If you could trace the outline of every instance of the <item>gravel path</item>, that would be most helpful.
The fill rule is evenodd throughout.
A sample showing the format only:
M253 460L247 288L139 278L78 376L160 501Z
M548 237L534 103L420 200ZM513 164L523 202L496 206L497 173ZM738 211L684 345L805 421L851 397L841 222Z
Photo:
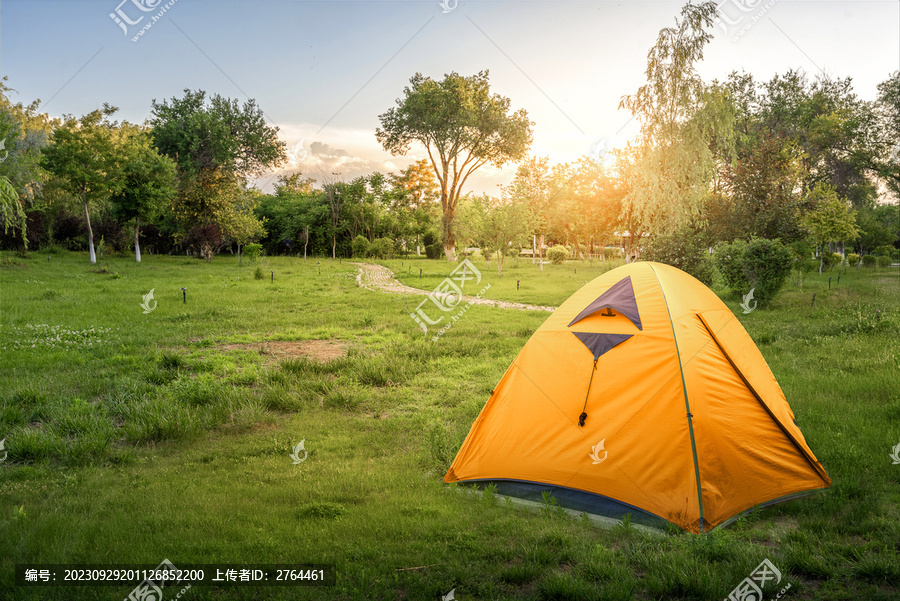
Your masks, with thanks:
M426 295L432 292L404 285L395 279L391 270L383 266L364 263L354 263L359 269L356 280L360 286L370 290L394 294L421 295ZM462 300L477 304L517 310L532 310L552 312L557 307L531 305L520 303L479 298L466 295Z

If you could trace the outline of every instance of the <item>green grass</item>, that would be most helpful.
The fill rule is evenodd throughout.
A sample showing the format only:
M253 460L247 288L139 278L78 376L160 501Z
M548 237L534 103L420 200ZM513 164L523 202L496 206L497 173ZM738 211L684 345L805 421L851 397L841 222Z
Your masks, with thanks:
M11 585L16 563L215 563L335 563L339 579L335 588L191 588L181 599L438 599L455 587L457 599L722 599L766 557L783 571L789 599L893 599L900 595L900 469L887 455L900 440L900 278L897 270L851 271L808 276L801 288L792 282L770 306L743 316L736 297L723 296L756 341L784 390L805 436L835 483L824 493L760 510L711 535L646 535L626 524L607 531L549 508L533 513L443 484L441 478L497 380L547 314L474 306L438 340L431 341L408 316L419 300L358 289L352 264L324 259L262 258L263 280L254 279L255 266L222 255L209 264L183 257L105 258L99 266L89 266L84 254L31 255L28 259L6 255L0 263L0 433L9 455L0 470L0 599L123 599L132 587L22 588ZM540 269L525 259L507 262L502 275L475 258L491 298L554 306L613 265L572 262ZM348 355L323 363L301 357L277 358L252 342L340 340ZM415 258L386 261L408 285L432 290L454 266ZM289 453L303 439L308 459L295 466ZM158 306L146 315L139 304L152 287Z

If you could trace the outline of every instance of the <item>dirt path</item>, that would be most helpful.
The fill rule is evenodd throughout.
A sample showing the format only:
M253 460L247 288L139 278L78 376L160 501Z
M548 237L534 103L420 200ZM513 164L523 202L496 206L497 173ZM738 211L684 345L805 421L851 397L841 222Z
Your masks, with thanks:
M363 263L354 263L359 269L356 280L360 286L370 290L394 294L421 295L428 295L431 291L422 290L405 285L396 280L389 269L379 265ZM554 311L556 307L544 306L539 306L513 302L486 299L467 295L462 298L466 302L509 309L521 310Z

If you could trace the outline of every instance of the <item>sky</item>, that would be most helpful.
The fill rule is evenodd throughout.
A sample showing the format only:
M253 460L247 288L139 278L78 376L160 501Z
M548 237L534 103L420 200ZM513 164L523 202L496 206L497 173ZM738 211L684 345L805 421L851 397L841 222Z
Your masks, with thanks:
M512 110L525 109L534 124L531 152L558 164L622 145L639 131L639 124L618 103L645 82L646 57L661 28L674 25L683 1L442 0L368 1L242 0L0 0L0 76L7 76L14 103L41 100L41 110L53 116L82 115L109 103L120 108L116 119L140 123L150 117L153 102L182 96L186 88L243 100L254 98L287 146L290 162L256 182L269 192L278 173L297 170L319 181L336 178L346 181L374 171L396 172L425 155L424 148L413 146L405 156L391 156L374 138L380 115L392 107L416 72L439 79L452 70L466 76L488 69L492 91L510 98ZM840 79L851 77L858 97L873 101L877 85L900 67L900 3L896 0L724 0L719 7L720 21L697 69L705 81L723 80L733 71L746 71L762 82L793 69ZM471 192L495 194L515 176L514 163L500 168L484 166L468 182Z

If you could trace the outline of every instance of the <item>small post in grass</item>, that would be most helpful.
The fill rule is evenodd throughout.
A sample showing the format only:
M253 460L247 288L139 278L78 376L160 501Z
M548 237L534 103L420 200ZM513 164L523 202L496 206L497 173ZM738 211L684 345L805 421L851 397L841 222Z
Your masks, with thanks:
M836 284L839 285L841 276L842 275L839 271L838 275L837 282Z
M422 276L422 268L420 268L420 279Z
M181 288L183 295L183 304L186 304L186 287L181 287Z
M832 277L830 276L828 279L828 288L830 291L831 285Z
M519 289L520 279L519 281L517 278L517 292Z
M318 269L318 273L320 276L321 272L321 262L319 261L317 261Z
M271 282L274 283L274 271L271 271Z
M811 308L813 308L814 307L815 297L816 299L816 295L814 292L811 303Z

